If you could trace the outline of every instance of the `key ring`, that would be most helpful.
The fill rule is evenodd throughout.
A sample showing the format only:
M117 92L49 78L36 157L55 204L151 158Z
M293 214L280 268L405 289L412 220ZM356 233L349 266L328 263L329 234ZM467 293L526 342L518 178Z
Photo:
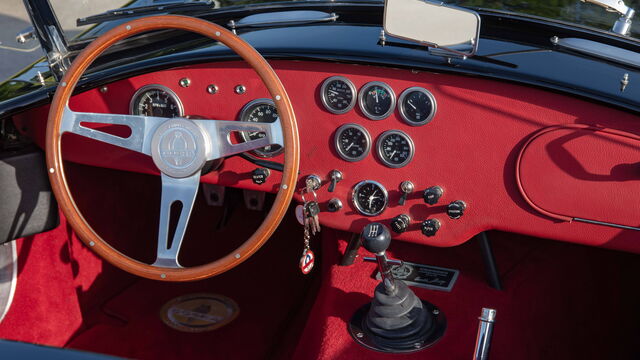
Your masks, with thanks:
M308 194L310 191L313 195L314 200L316 203L318 199L317 194L314 190L309 190L309 188L305 187L300 192L303 203L307 204L306 203L308 202L305 197L305 194Z

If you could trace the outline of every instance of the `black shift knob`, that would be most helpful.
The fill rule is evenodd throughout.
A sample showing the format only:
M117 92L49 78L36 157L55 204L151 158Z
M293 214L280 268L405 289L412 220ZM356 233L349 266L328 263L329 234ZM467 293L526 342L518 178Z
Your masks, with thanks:
M380 223L375 222L366 225L362 232L362 243L366 250L373 253L378 253L386 251L390 244L391 240L391 236L388 228L384 225Z

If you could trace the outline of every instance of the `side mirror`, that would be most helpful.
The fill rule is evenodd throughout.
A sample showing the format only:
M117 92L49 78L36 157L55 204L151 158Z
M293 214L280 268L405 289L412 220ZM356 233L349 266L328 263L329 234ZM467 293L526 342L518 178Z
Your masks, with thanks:
M420 43L431 47L444 49L461 55L468 56L474 55L477 49L480 29L480 17L476 12L466 9L448 5L441 2L433 2L426 0L385 0L384 19L383 24L386 35Z

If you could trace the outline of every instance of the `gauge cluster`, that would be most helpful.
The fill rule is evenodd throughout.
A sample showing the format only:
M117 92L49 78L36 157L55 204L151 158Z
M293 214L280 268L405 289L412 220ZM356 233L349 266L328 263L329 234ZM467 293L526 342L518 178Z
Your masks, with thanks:
M397 101L394 89L383 81L372 81L365 83L358 92L353 82L345 76L332 76L325 79L320 88L320 99L326 110L335 115L342 115L347 113L355 107L356 101L362 114L369 120L378 121L387 119L397 109L399 116L405 124L416 127L426 125L434 119L437 108L436 100L433 94L423 87L415 86L404 89ZM391 129L377 136L375 144L375 153L379 161L388 168L400 168L409 164L415 156L415 144L409 134L400 130ZM334 142L335 150L342 159L351 162L361 161L367 157L372 147L372 138L365 126L354 123L347 123L340 126L334 133Z

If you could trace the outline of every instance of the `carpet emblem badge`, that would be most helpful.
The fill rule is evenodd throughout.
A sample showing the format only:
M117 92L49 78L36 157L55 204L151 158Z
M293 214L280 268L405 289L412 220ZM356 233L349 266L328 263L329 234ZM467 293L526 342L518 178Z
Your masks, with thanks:
M204 332L217 329L233 321L238 315L239 311L239 307L232 299L216 294L199 293L181 296L173 299L166 303L163 307L160 314L162 319L165 324L174 329L185 332Z

